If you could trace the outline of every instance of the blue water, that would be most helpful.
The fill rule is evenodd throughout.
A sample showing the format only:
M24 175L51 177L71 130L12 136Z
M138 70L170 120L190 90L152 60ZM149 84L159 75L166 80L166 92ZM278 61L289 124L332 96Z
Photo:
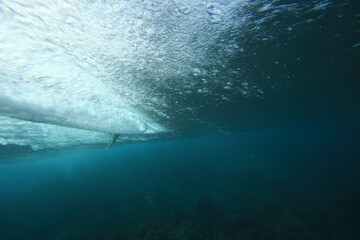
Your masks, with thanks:
M195 0L157 1L79 1L76 5L66 0L37 2L28 0L0 0L0 240L268 240L360 240L360 36L359 4L356 0L312 1L265 0L253 1L234 0L202 1ZM121 135L112 149L105 150L114 133Z
M348 125L304 126L247 131L222 137L208 137L165 142L128 145L109 151L99 150L60 155L41 161L6 164L0 166L0 181L1 239L356 239L360 238L359 225L360 221L359 160L360 128Z

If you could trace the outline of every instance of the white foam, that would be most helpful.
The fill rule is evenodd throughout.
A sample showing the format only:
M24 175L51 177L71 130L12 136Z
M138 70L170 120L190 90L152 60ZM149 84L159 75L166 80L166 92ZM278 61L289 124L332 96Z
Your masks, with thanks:
M152 134L168 131L155 116L170 118L163 109L174 108L178 106L169 106L171 96L163 97L167 90L185 95L188 91L206 95L212 94L207 85L227 85L239 71L232 71L232 75L228 77L218 76L229 57L239 46L231 40L228 42L223 39L223 33L229 29L239 30L247 16L241 14L242 7L252 1L240 0L228 1L176 0L172 1L142 0L127 1L117 0L102 1L70 0L1 0L0 5L0 108L1 144L31 145L34 149L70 145L77 143L101 143L108 140L103 133ZM197 106L184 106L194 113ZM204 78L206 82L199 85L197 81ZM89 132L85 130L92 130L100 133Z
M96 48L101 48L104 42L95 42L96 33L82 28L85 24L88 19L80 19L84 13L76 12L80 6L71 5L66 1L51 2L37 1L4 1L2 8L0 32L1 38L0 47L1 61L0 74L0 114L24 120L97 131L111 133L140 134L164 132L164 128L155 123L143 114L131 107L127 101L103 83L104 79L102 75L106 75L106 70L97 63L95 71L90 64L96 60L84 55L84 51L95 51L92 47L78 41L93 40L92 44ZM97 54L107 54L101 49L95 49Z
M310 10L314 11L323 10L327 8L330 4L334 4L332 2L328 1L325 1L318 3Z

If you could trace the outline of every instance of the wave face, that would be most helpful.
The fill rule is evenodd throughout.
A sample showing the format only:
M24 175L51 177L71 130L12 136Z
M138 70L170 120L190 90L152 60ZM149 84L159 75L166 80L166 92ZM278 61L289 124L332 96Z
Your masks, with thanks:
M281 108L281 102L296 89L301 91L306 84L298 88L293 86L300 77L308 77L296 68L307 61L300 52L291 52L288 46L296 46L292 41L302 39L308 33L316 32L323 18L340 18L342 8L344 12L350 3L345 0L341 3L320 1L290 3L286 1L248 1L244 0L224 1L177 0L165 1L76 1L2 0L0 4L0 144L27 145L34 149L58 148L102 144L109 141L109 133L126 134L122 141L138 141L162 138L170 133L174 136L228 132L250 123L260 121L277 121L279 114L265 110ZM348 39L349 51L357 51L358 43ZM276 101L276 96L284 96L275 105ZM317 95L310 90L311 97ZM298 99L288 98L295 103ZM269 54L269 48L275 51Z

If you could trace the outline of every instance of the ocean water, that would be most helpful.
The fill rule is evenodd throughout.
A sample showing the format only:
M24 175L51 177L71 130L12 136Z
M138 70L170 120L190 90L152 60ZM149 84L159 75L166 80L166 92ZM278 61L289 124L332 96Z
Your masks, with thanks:
M153 1L27 0L0 0L0 240L37 239L173 240L322 239L332 240L360 239L360 4L356 1L220 0L216 1L188 0ZM120 137L111 149L105 150L115 133Z

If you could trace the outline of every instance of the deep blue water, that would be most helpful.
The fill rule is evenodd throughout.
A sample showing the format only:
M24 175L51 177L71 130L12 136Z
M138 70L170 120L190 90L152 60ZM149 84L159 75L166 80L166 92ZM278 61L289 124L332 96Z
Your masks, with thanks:
M221 137L209 137L163 142L126 145L109 151L99 150L59 155L41 161L13 163L0 165L0 239L283 239L359 239L360 209L360 150L359 125L327 125L323 124L245 131Z
M51 51L45 51L50 60L64 57L83 61L82 55L94 49L88 46L87 36L98 49L109 44L116 49L117 43L112 33L129 34L125 42L133 37L155 45L143 56L136 51L118 56L111 51L98 54L109 75L102 79L92 79L96 83L101 82L101 86L130 86L128 102L141 109L172 131L170 135L161 135L154 139L120 139L115 147L106 152L107 135L73 132L67 128L54 128L25 120L36 121L36 117L16 110L32 108L23 106L13 109L6 104L8 99L0 96L0 240L257 240L355 240L360 239L360 39L359 3L355 0L311 1L266 0L233 9L231 5L210 4L198 20L211 31L187 32L194 18L186 19L197 13L197 6L173 4L163 5L144 1L153 13L160 9L163 19L151 18L142 19L156 30L164 28L164 33L151 35L145 25L138 33L131 28L128 32L106 26L99 32L91 32L93 22L108 23L106 17L93 6L93 13L79 5L73 13L75 18L66 19L69 28L66 36L62 34L62 24L54 33L48 25L23 25L23 16L35 19L52 16L51 11L58 13L57 5L43 6L39 3L33 10L29 5L0 0L0 14L8 14L0 40L0 84L7 84L17 77L7 88L0 87L0 94L9 93L10 103L17 103L18 97L25 105L40 104L39 119L51 119L32 92L13 91L12 86L21 86L24 79L33 84L23 89L35 90L42 81L54 94L63 95L65 99L80 99L107 107L101 101L94 92L81 91L75 78L63 90L62 81L44 77L37 67L49 62L33 57L39 38L47 41L53 37L65 41L54 41L61 50L59 55L53 56ZM230 15L219 15L233 23L224 29L212 45L208 46L203 42L217 33L225 22L211 23L217 10L221 13L226 6ZM60 100L61 113L72 113L72 120L81 115ZM209 57L196 59L187 50L204 48ZM151 61L153 53L165 49L165 54L156 56L168 60L158 66ZM36 40L21 52L23 45L20 37L27 34ZM175 35L174 43L166 41L180 29L186 36L186 43L177 44L183 35ZM53 108L56 117L51 124L68 126ZM36 71L23 76L22 71L33 63ZM130 81L120 76L128 71L134 75ZM130 20L140 20L136 13L129 11ZM111 9L111 2L103 1L99 6ZM135 64L124 70L123 63L131 60ZM182 72L189 64L196 72ZM186 21L178 23L174 19L184 15ZM166 70L175 75L156 76ZM80 76L92 71L81 67ZM108 78L121 79L106 85ZM160 69L146 68L147 62ZM144 10L142 1L134 5ZM78 65L74 64L67 69L77 69ZM63 76L73 77L68 70ZM142 64L139 72L135 63ZM133 46L143 47L141 41ZM78 49L83 50L77 55L73 52ZM99 112L102 117L111 115ZM76 25L77 18L83 25ZM98 84L89 89L97 90ZM127 7L132 1L124 1ZM10 34L14 39L6 40ZM117 93L122 97L122 90Z

